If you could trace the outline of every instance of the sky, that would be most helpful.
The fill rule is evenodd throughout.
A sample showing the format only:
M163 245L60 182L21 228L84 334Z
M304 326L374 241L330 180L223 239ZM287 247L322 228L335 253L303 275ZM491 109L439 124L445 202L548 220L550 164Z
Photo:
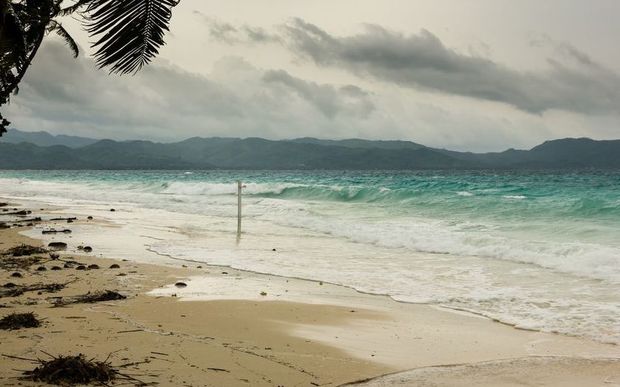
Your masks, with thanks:
M134 76L116 76L95 68L89 38L75 19L62 21L80 44L81 54L76 60L62 41L50 36L40 51L11 104L3 110L17 129L103 138L175 141L195 136L256 137L287 139L300 137L390 139L410 140L430 146L472 151L498 151L510 148L527 149L547 140L567 137L620 138L620 51L618 47L620 2L613 0L516 0L260 0L182 0L173 12L170 31L158 59Z

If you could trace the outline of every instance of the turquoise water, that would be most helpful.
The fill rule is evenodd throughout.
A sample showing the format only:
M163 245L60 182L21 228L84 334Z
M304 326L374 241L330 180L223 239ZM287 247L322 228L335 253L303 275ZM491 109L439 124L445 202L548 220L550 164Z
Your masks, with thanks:
M0 171L0 196L37 199L67 206L73 203L116 203L183 214L204 216L213 229L201 229L201 221L186 226L199 238L212 230L226 234L234 229L236 210L236 179L244 182L244 214L247 233L273 242L295 239L300 246L305 246L303 237L324 238L324 249L314 249L275 258L254 259L252 254L221 252L208 263L227 264L247 269L330 281L412 302L425 302L477 312L525 327L586 336L620 343L620 172L607 171L545 172L293 172L211 171L207 172L133 171ZM192 259L206 255L207 241L190 245L154 245L166 254Z
M531 233L559 240L597 242L619 246L620 238L614 234L620 230L620 172L585 172L565 173L539 172L535 173L447 172L385 172L246 172L168 172L96 171L74 172L20 171L16 172L0 172L0 178L26 179L36 181L77 183L95 188L101 185L109 185L123 190L167 195L180 194L194 196L235 194L234 182L241 179L248 187L244 193L250 197L297 201L356 204L351 209L376 217L402 217L413 216L467 222L475 221L490 225L500 232Z

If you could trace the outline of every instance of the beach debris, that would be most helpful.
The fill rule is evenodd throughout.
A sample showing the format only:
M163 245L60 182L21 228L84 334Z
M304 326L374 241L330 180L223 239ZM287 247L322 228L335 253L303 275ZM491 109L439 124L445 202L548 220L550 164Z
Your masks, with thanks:
M17 272L13 272L11 275L12 278L21 278L24 276L21 273Z
M14 283L9 282L9 283L4 284L3 287L6 288L14 288L18 286Z
M41 233L45 235L48 234L52 234L61 233L68 234L72 233L72 230L69 229L57 230L53 228L50 229L41 231L43 232Z
M71 219L67 219L67 223L72 223L75 221Z
M177 282L176 284L175 282L175 287L179 288L183 288L187 287L187 284L183 282Z
M27 245L22 243L21 245L13 247L5 251L2 255L7 255L15 257L28 256L35 254L45 253L48 251L42 247Z
M63 242L50 242L48 245L49 248L56 250L66 250L67 248L67 243Z
M0 329L5 330L16 330L24 328L35 328L40 326L41 322L31 311L30 313L14 313L6 316L0 320Z
M58 385L92 384L93 383L104 385L115 380L120 374L106 361L96 361L92 359L88 360L84 355L80 354L76 356L62 356L54 357L50 355L52 359L47 361L43 360L38 360L39 365L33 370L24 372L24 379Z
M32 222L41 222L42 220L42 218L40 217L36 217L34 218L25 219L15 221L17 222L20 223L31 222L27 224L29 225L32 225Z
M59 298L54 301L55 306L63 306L72 304L89 303L94 303L99 302L110 301L123 300L127 298L127 297L115 291L105 290L106 291L90 292L85 294L72 297L63 298Z
M117 264L114 264L110 265L109 269L120 269L120 266Z
M226 275L230 274L229 273L225 271L222 271L221 274Z
M126 273L120 273L116 275L119 277L123 277L127 275Z
M20 210L18 211L8 212L4 212L1 214L0 215L13 216L26 216L32 213L30 210Z
M54 293L59 291L65 288L66 286L75 281L71 281L66 283L58 283L44 284L40 283L29 285L17 285L13 287L3 290L0 289L0 297L17 297L27 292L34 292L32 291L43 292Z
M267 296L267 292L263 291L261 291L260 294L262 296Z
M77 217L56 217L58 218L53 218L49 220L52 221L69 221L69 220L73 221L77 220Z
M87 269L92 270L96 270L101 268L96 264L91 264L87 266Z
M0 268L7 270L14 270L18 269L25 270L31 266L41 262L44 258L37 256L25 256L20 257L6 256L0 256Z
M11 227L11 226L3 222L0 222L0 229L10 229Z
M84 246L82 250L87 253L89 253L93 251L93 248L89 246Z
M107 386L118 383L125 385L143 386L152 385L152 383L147 383L131 375L122 372L118 369L150 362L148 360L141 362L134 362L120 365L115 367L108 361L113 353L110 353L104 361L99 361L94 358L87 359L84 354L62 356L64 355L54 356L44 351L40 351L51 358L51 360L31 359L3 354L4 357L31 362L37 364L34 370L23 371L23 379L38 382L43 382L47 384L66 386L83 385L98 385Z

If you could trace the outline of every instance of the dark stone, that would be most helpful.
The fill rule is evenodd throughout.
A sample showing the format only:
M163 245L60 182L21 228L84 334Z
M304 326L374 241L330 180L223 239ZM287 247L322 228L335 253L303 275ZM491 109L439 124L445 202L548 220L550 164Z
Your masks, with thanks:
M44 266L41 266L37 267L36 271L47 271L47 268Z
M62 270L62 268L58 266L54 266L50 269L53 271L57 271Z
M112 209L111 207L110 212L115 212L116 211L113 207Z
M187 287L187 284L183 282L177 282L176 284L175 282L175 287L179 288L183 288Z
M88 216L87 219L89 220L93 220L93 217L92 216Z
M23 276L22 274L18 272L15 272L11 274L11 277L16 278L22 278Z
M56 250L64 250L67 248L67 244L63 242L52 242L48 244L48 248L49 247Z
M101 268L96 264L91 264L90 266L89 264L87 268L90 270L94 270L99 269Z
M81 271L86 270L86 266L84 265L80 265L76 267L76 270L80 270Z
M93 251L92 247L88 246L84 246L82 250L87 253L89 253Z
M113 264L108 268L113 269L120 269L120 266L117 264Z
M17 285L13 283L10 282L5 284L2 286L5 288L13 288L17 287Z

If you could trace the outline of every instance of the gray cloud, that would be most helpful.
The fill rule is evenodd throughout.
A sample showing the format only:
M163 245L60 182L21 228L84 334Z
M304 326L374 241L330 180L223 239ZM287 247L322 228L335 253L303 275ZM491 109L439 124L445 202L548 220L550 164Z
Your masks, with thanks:
M263 71L239 58L223 58L209 76L190 73L161 60L145 68L135 76L118 77L96 69L92 60L82 57L74 60L59 41L51 41L42 46L35 62L22 83L20 93L13 100L6 113L18 128L29 130L47 130L99 136L103 133L114 138L178 139L196 135L284 137L328 131L349 130L373 110L369 94L353 85L341 87L328 84L318 84L295 77L284 71Z
M356 35L341 37L334 36L314 25L299 19L295 19L281 28L283 44L298 55L309 59L319 66L329 66L343 68L361 76L369 76L404 87L437 92L508 104L526 112L538 114L551 110L562 110L588 114L620 114L620 75L595 63L590 57L569 45L562 46L563 53L573 59L574 64L568 65L555 60L548 60L548 70L540 72L519 71L479 56L465 55L445 46L437 36L426 30L414 35L405 35L389 31L377 25L367 25L365 31Z
M199 17L205 24L212 39L230 44L249 43L258 43L279 42L282 40L278 35L270 33L266 30L260 27L244 25L238 27L226 22L221 21L213 17L206 15L199 11L195 10L193 13Z
M313 105L323 113L326 117L333 118L339 114L346 113L363 117L367 117L375 108L367 92L354 85L348 85L337 88L332 85L309 82L292 76L287 72L283 70L272 70L266 72L262 79L268 83L279 83L294 91L301 97Z

